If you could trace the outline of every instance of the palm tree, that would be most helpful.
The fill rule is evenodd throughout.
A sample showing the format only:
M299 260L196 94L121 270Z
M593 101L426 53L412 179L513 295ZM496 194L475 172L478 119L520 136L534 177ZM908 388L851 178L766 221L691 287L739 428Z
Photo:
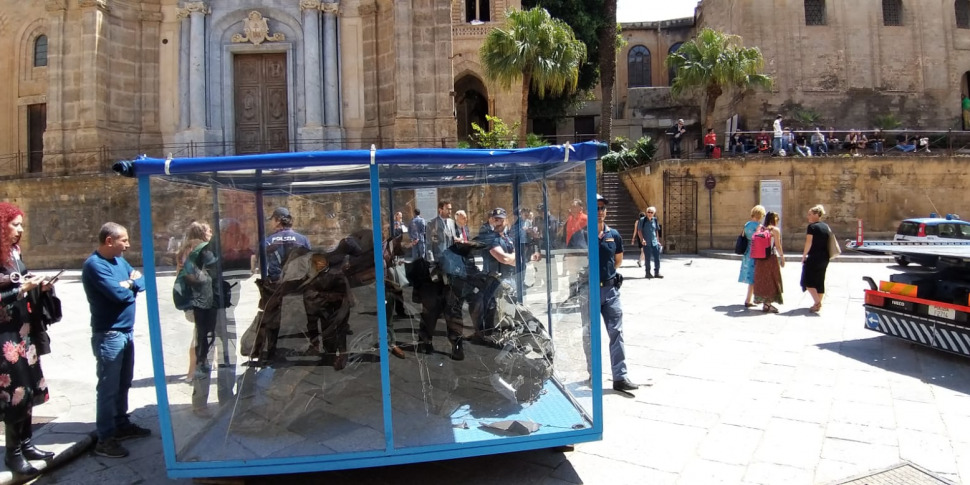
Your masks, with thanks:
M727 34L705 27L695 38L682 44L680 48L668 57L666 63L669 68L676 69L676 78L670 90L674 96L701 94L706 96L703 114L705 130L713 127L713 114L717 99L728 89L737 89L742 92L758 87L770 89L773 80L768 76L760 73L765 62L759 49L755 47L747 48L743 47L739 36Z
M600 140L606 143L610 143L612 136L613 91L616 77L616 62L617 24L616 20L617 0L604 0L605 13L604 24L599 33L599 63L601 90L601 115Z
M561 20L555 19L543 8L537 7L529 10L506 10L506 27L490 30L480 50L480 55L486 77L505 89L510 89L514 83L521 81L521 119L519 124L518 143L520 147L525 147L528 116L528 97L531 87L541 99L547 92L553 95L574 91L578 81L579 67L586 57L586 46L576 38L571 28Z

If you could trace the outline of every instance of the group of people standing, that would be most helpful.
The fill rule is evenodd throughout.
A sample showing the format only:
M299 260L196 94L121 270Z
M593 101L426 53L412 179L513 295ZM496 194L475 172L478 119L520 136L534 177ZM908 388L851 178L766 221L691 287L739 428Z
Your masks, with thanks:
M785 265L785 258L783 249L779 215L774 212L767 212L763 206L757 205L751 209L750 220L745 223L741 233L748 242L743 258L738 282L747 284L747 292L744 303L745 308L756 307L759 303L764 313L779 313L775 304L783 304L783 288L781 270ZM834 237L830 227L820 220L826 215L822 205L816 205L808 210L807 217L808 223L801 261L802 267L800 286L812 296L813 304L808 310L813 313L818 313L821 309L825 288L824 284L827 267L831 258L830 251L830 238ZM766 237L771 238L766 254L751 254L755 247L752 243L757 233L757 237Z

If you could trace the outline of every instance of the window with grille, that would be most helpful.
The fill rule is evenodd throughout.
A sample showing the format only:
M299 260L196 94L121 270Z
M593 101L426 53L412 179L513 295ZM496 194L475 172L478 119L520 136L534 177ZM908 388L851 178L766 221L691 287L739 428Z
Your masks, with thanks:
M825 4L825 0L804 0L805 20L805 25L826 25Z
M957 28L966 29L970 29L970 1L966 0L955 0L954 5L956 20L956 24Z
M46 35L40 35L35 41L34 46L33 67L43 67L48 65L48 39Z
M650 52L644 45L636 45L629 51L628 60L628 87L632 88L637 87L647 87L652 86L651 80L650 59Z
M676 70L672 67L668 69L668 85L672 86L675 80L676 74ZM671 46L668 52L668 57L673 54L677 52L677 51L681 46L683 42L678 42Z
M882 0L883 17L885 26L899 26L903 25L903 15L902 0Z

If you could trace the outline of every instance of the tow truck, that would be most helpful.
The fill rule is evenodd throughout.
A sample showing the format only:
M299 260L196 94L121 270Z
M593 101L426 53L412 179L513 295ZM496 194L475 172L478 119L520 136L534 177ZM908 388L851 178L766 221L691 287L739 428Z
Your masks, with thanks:
M865 253L919 258L934 257L939 258L935 271L909 271L889 276L891 281L880 281L878 285L870 276L862 278L869 283L869 289L865 290L865 325L867 329L915 343L970 358L970 241L922 242L888 241L864 241L860 238L856 241L849 241L844 245L847 249Z

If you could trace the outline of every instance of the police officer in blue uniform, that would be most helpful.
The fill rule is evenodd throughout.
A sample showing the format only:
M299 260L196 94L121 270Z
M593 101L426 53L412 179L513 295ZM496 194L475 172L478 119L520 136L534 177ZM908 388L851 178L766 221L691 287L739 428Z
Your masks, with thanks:
M600 313L609 338L609 349L614 390L625 392L636 390L639 386L629 379L625 362L625 354L622 327L622 311L619 295L619 286L622 281L616 270L622 264L623 256L622 239L618 232L605 224L608 200L597 193L598 213L597 217L598 229L597 233L599 250L600 304ZM583 334L584 347L587 355L591 355L590 323L589 318L589 298L585 298L582 306Z

